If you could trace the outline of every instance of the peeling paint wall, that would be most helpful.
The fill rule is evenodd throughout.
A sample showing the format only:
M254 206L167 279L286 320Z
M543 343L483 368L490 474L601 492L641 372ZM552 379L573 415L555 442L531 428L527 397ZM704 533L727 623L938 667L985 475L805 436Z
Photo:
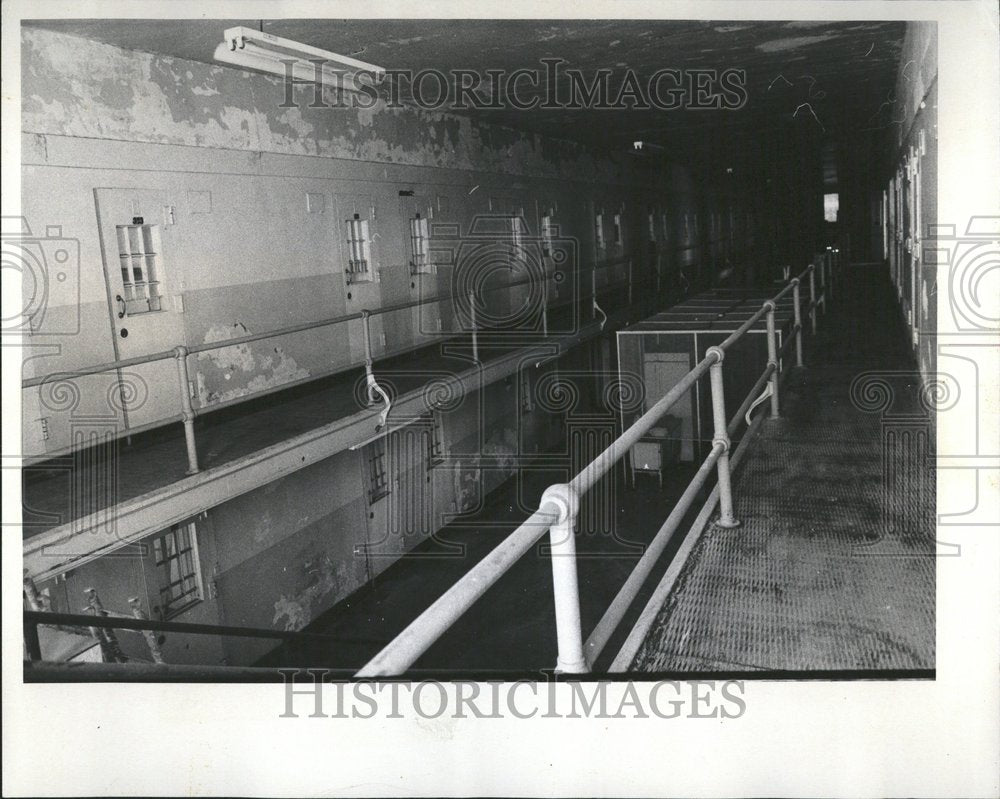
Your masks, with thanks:
M519 175L609 181L633 178L608 159L596 156L581 145L566 141L543 141L538 135L483 124L464 116L382 104L368 110L312 108L313 88L295 86L296 107L285 107L285 87L280 79L224 67L123 49L42 29L23 29L23 128L26 132L303 155L421 166L487 170Z

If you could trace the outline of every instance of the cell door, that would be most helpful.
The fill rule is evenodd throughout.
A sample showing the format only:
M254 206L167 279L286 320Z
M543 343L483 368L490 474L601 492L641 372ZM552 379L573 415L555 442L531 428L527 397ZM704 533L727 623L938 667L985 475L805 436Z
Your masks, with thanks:
M427 480L429 424L421 421L403 427L388 436L388 465L392 483L392 490L389 497L389 537L401 554L409 551L431 533L431 521L433 514L431 485Z
M433 229L435 204L432 197L402 194L399 198L399 215L401 226L403 262L406 266L407 300L416 300L437 297L446 294L448 286L439 279L435 259L436 254L431 243ZM411 341L416 343L425 339L432 340L442 331L442 320L440 303L430 303L410 309Z
M177 283L169 271L177 266L170 260L175 210L168 196L162 192L137 189L96 188L94 194L109 300L109 311L118 359L128 359L171 349L184 343L180 297L171 290ZM181 409L176 364L172 357L119 370L120 400L126 427L131 429L155 424L179 414Z

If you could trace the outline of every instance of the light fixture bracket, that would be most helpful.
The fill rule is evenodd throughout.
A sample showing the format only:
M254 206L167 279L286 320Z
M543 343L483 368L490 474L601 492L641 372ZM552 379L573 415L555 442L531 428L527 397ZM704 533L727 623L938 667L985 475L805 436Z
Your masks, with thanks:
M235 66L293 79L297 82L311 82L325 85L348 92L360 92L365 87L375 87L384 80L386 72L382 67L244 26L238 26L224 30L223 40L216 48L214 55L215 60Z

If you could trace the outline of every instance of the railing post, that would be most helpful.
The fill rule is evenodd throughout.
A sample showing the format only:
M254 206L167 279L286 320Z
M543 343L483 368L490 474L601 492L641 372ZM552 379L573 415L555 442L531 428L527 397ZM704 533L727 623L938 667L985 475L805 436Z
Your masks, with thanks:
M721 347L713 346L708 349L706 355L715 355L716 361L710 366L710 377L712 401L714 434L713 447L721 444L724 448L717 461L717 467L720 509L720 515L714 524L726 528L734 528L740 526L740 521L735 518L733 504L729 455L730 443L727 430L722 364L725 354Z
M142 633L146 641L152 657L155 663L165 663L155 632L151 630L147 630ZM128 603L132 610L133 617L140 620L148 620L148 616L143 611L138 597L132 597L128 599Z
M477 324L476 309L476 300L474 291L469 291L469 298L470 317L471 327L472 353L475 362L479 363Z
M368 405L374 404L375 398L371 386L374 381L373 364L373 355L371 339L370 322L371 312L365 309L360 312L363 326L364 366L366 378L367 394Z
M777 338L775 319L775 304L771 299L763 304L767 310L766 319L768 355L768 365L773 367L770 378L771 394L770 400L771 410L771 418L779 417L779 373Z
M176 346L173 351L177 365L179 387L188 463L186 474L191 475L198 473L199 469L197 450L194 428L195 413L190 394L190 384L187 360L188 354L187 348L183 346Z
M579 495L569 484L557 484L546 489L542 496L540 506L550 503L559 508L559 518L549 529L558 650L556 671L575 674L588 673L590 669L584 656L582 631L580 615L575 538L575 525L579 507Z
M800 279L797 277L792 280L793 288L794 320L795 329L793 332L796 338L796 366L802 368L803 364L802 325L800 303Z
M815 264L810 264L808 268L809 276L810 304L810 309L811 331L814 336L817 330L816 307Z

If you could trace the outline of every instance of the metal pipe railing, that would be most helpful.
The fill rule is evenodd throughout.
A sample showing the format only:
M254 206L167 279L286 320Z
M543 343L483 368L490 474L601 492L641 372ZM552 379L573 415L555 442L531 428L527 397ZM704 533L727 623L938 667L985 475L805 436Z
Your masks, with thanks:
M730 335L721 345L710 347L704 358L604 450L567 483L550 486L543 495L537 511L426 610L357 674L362 678L397 675L406 670L548 530L550 534L558 650L556 670L585 674L617 625L677 526L715 466L720 507L719 527L732 527L739 524L734 515L729 457L730 435L738 428L742 413L746 413L761 385L770 382L772 415L777 415L777 374L780 368L774 316L776 302L789 292L796 296L799 278L795 278ZM603 477L707 371L711 376L714 434L711 452L666 519L660 531L584 646L580 622L574 532L580 496ZM724 396L723 363L727 349L740 340L763 316L767 316L768 364L732 421L727 421ZM801 325L796 322L792 338L801 337Z
M170 632L186 634L296 641L335 645L347 643L370 644L369 639L346 638L315 633L249 627L155 620L133 616L76 614L46 611L26 611L22 612L25 637L31 659L40 661L41 653L33 644L38 641L38 625L63 627L92 628L111 631L118 629L145 632Z
M471 605L532 547L559 518L561 510L555 503L545 503L502 542L460 579L357 673L358 678L364 678L400 674L412 665L423 652L458 620Z
M370 317L420 306L454 301L454 297L450 294L384 305L374 310L366 309L321 320L296 324L265 332L248 334L223 340L187 346L180 345L168 350L93 365L55 374L22 379L22 390L48 383L119 370L129 367L174 358L177 364L180 413L128 431L133 432L181 420L183 424L188 465L185 474L192 475L200 471L199 467L194 422L201 411L218 409L221 405L198 409L192 401L187 356L232 347L357 320L363 322L364 364L369 403L380 397L384 404L378 427L384 427L391 404L386 393L376 381L373 370L374 360L370 326ZM592 291L590 297L594 308L598 309L596 298L598 294L627 284L631 288L630 262L622 261L605 264L592 269ZM476 310L476 292L469 292L472 357L479 364L479 326ZM595 276L598 269L611 269L629 264L629 273L625 281L609 282L598 290ZM479 290L481 295L536 283L536 279L530 277ZM543 337L548 337L548 305L546 295L543 299ZM253 394L225 403L228 405L249 400L258 394ZM352 361L345 369L357 365ZM606 322L608 316L599 310Z

